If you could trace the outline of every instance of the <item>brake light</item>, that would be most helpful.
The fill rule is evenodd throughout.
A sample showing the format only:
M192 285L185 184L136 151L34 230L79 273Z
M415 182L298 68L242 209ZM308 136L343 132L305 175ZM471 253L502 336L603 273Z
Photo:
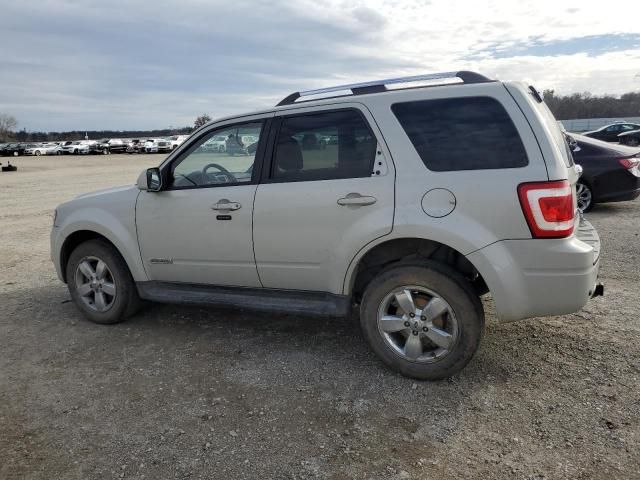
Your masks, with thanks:
M574 229L574 208L575 202L573 190L567 180L546 182L525 183L518 185L518 194L521 206L529 227L534 238L562 238L570 236Z
M630 170L639 166L640 164L640 158L635 157L631 157L629 158L625 158L619 159L619 163L625 168L629 170Z

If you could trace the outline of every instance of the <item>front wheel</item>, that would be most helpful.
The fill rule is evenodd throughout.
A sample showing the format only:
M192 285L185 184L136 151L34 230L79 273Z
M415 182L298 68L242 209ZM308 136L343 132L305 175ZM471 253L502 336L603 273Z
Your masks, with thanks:
M576 185L576 192L578 208L580 212L585 213L591 210L594 205L593 194L591 189L585 182L579 181Z
M37 149L34 153L36 156L40 156L41 154L42 153L38 150Z
M91 240L79 245L71 254L66 266L66 276L68 288L74 303L88 319L96 323L105 324L111 324L121 322L134 313L139 308L140 302L135 284L126 264L116 249L104 240Z
M426 261L419 265L399 265L383 271L366 287L361 306L360 322L363 334L374 351L388 366L406 376L422 380L438 380L454 375L467 365L477 350L484 330L484 314L481 302L465 279L452 269L437 262Z

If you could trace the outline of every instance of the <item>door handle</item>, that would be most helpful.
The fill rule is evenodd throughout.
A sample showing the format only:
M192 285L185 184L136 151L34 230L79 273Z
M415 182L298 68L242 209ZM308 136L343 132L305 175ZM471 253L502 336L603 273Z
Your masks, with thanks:
M365 206L374 204L377 201L375 197L369 196L363 196L358 193L348 193L345 197L338 199L337 204L343 206Z
M230 202L229 200L225 199L221 199L215 204L210 207L214 210L233 211L237 210L241 208L241 204L237 202Z

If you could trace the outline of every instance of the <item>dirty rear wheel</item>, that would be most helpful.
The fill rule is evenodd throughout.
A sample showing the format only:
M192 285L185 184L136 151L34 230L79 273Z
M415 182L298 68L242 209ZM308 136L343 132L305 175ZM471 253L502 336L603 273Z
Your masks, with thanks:
M376 354L391 368L409 377L424 380L437 380L452 376L466 366L477 350L484 330L484 315L481 302L463 277L445 265L436 262L426 261L419 265L398 265L382 272L366 287L361 306L360 323L365 337Z
M91 240L79 245L71 254L66 266L66 276L68 289L75 304L88 319L94 322L102 324L113 324L124 320L138 310L140 303L135 284L126 264L119 253L108 242L101 240Z

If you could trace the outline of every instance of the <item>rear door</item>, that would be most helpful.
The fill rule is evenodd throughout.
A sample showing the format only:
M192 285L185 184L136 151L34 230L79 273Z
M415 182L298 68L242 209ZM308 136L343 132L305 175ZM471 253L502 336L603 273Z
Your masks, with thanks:
M276 127L270 140L270 157L257 190L254 211L254 246L258 273L264 287L341 293L346 268L359 249L376 238L392 232L394 212L394 168L369 111L360 104L350 103L331 108L298 108L276 114L275 121Z

